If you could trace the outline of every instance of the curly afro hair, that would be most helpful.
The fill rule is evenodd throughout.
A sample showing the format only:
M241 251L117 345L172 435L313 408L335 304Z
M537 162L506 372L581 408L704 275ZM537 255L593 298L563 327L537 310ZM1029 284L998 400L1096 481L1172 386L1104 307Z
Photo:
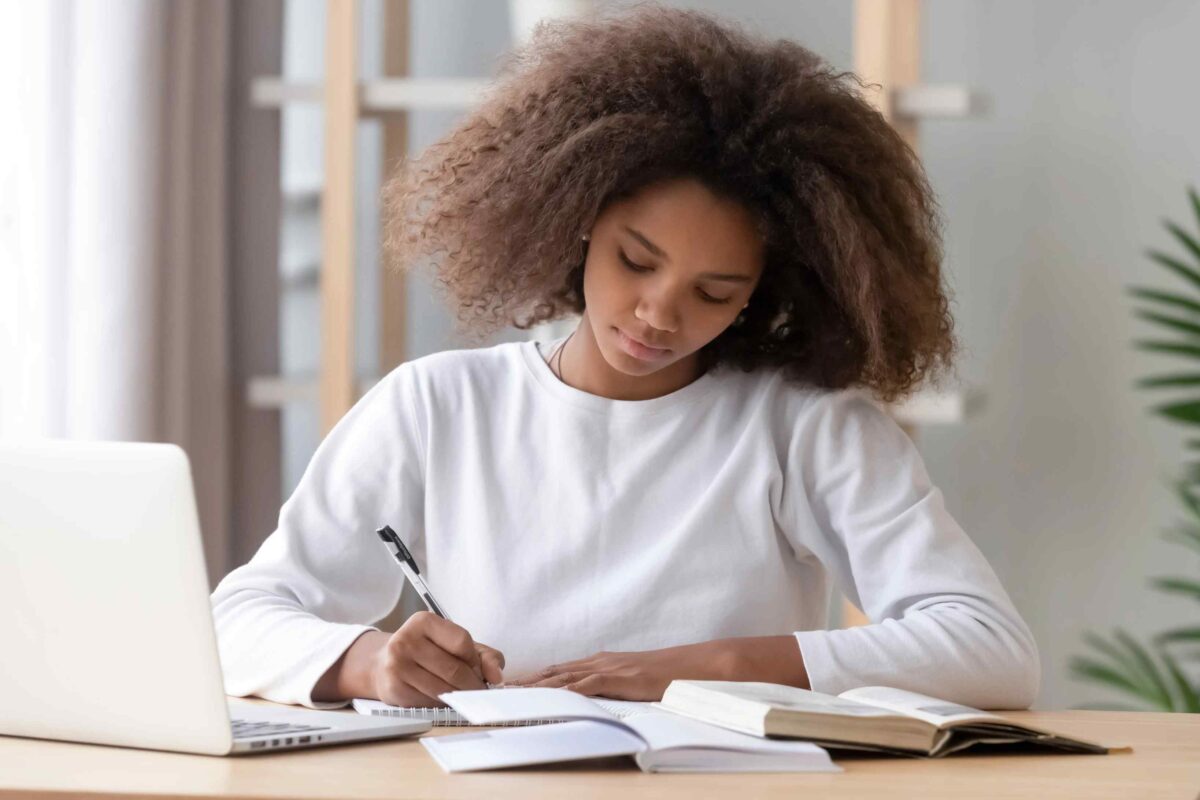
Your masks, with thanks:
M528 45L509 54L480 106L418 158L402 162L384 189L384 246L389 265L402 271L431 262L438 285L455 299L460 332L488 334L510 325L522 329L583 310L584 235L607 205L661 179L689 177L750 210L763 234L765 259L761 277L740 325L729 327L700 351L704 367L780 368L788 378L831 389L861 386L885 402L896 400L951 366L957 348L941 266L940 226L936 201L916 155L860 94L865 85L851 73L837 72L810 51L788 40L768 41L706 14L645 4L616 15L540 23Z

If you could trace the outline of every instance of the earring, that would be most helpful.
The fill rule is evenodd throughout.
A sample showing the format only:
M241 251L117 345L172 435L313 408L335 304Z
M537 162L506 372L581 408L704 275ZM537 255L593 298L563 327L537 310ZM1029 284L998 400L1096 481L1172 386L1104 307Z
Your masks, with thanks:
M585 242L590 242L590 234L585 234L580 238Z

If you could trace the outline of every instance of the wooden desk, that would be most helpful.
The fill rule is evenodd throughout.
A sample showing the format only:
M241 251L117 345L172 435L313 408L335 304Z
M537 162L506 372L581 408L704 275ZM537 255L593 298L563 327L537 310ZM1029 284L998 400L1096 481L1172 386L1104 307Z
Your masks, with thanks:
M518 800L541 797L568 797L574 800L648 797L663 798L765 797L902 798L1108 798L1196 798L1200 792L1200 715L1075 711L1056 712L1013 712L1011 717L1112 745L1132 745L1134 753L1109 755L957 755L939 760L868 757L838 758L845 773L718 775L643 774L626 758L605 759L584 764L453 775L444 774L415 739L348 745L254 756L210 757L5 737L0 737L0 797L431 798ZM442 728L425 735L440 735L462 731Z

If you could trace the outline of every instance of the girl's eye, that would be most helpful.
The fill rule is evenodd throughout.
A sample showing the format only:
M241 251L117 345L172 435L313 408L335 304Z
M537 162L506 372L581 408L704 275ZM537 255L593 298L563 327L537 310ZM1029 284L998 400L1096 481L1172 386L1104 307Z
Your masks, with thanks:
M622 250L618 250L619 258L628 269L636 273L643 273L652 271L651 268L639 265L630 260ZM705 302L716 304L725 304L730 302L731 298L717 298L713 297L702 290L698 290L698 293Z
M642 273L650 271L650 268L639 265L630 260L623 251L619 251L619 256L623 263L632 271L638 273Z

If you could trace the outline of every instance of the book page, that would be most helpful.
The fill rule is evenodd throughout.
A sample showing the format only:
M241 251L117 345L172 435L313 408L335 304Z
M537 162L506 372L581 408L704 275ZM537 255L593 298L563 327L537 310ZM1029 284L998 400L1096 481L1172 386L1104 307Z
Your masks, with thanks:
M1002 717L982 710L917 693L890 687L874 686L857 688L841 693L839 697L866 703L919 719L941 728L971 722L997 723L1015 726Z
M819 758L824 749L807 741L765 738L733 731L700 721L670 713L659 712L639 715L626 721L626 725L637 733L649 746L652 751L676 748L711 749L766 753L810 753Z
M795 687L776 684L748 682L696 681L677 681L673 683L687 684L698 689L714 691L736 698L791 711L822 714L864 717L894 716L894 713L869 704L865 704L844 696L834 696Z
M653 704L649 702L637 701L618 700L601 697L588 697L590 701L611 714L623 720L635 716L655 711Z
M503 688L446 692L438 697L473 724L484 725L523 721L554 719L570 720L589 719L610 722L619 722L618 715L609 712L579 693L560 688Z

